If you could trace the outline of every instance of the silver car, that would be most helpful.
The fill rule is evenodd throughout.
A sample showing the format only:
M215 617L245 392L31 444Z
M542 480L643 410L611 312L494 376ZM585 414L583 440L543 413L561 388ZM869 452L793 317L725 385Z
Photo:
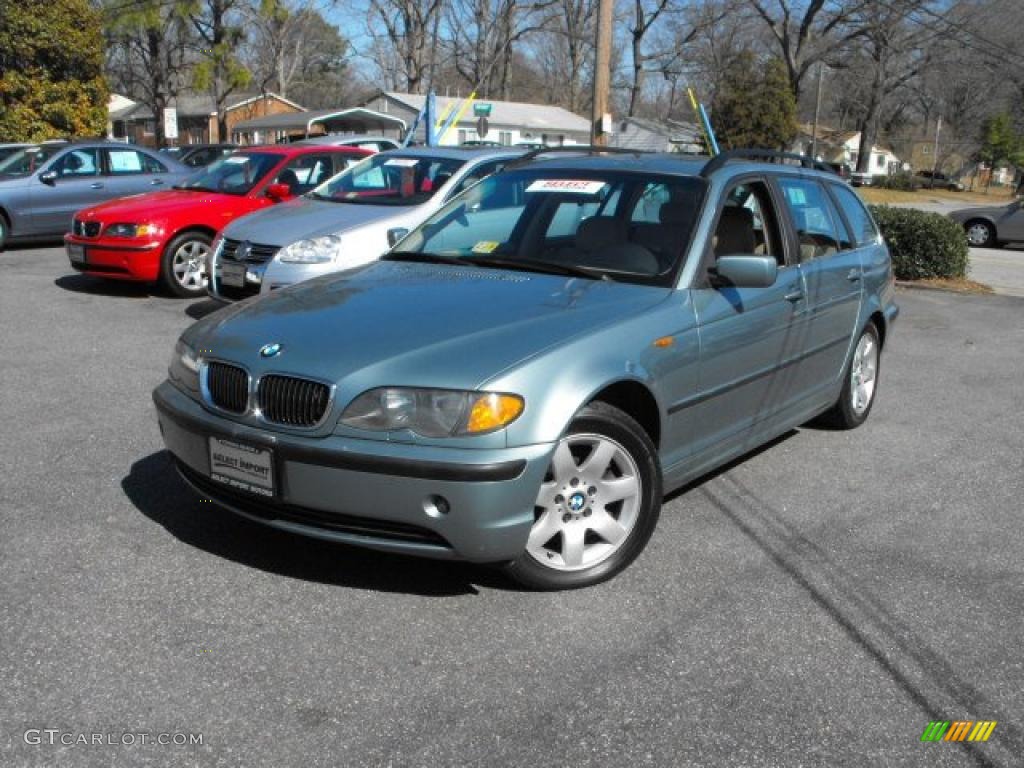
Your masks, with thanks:
M0 161L0 248L10 240L58 236L70 231L74 212L114 198L168 188L191 175L195 171L153 151L120 143L96 141L92 142L44 143L27 147Z
M1016 200L1012 203L996 206L971 208L954 211L949 216L964 227L968 243L974 247L997 247L1008 242L1024 242L1024 201Z
M331 179L297 200L243 217L227 226L213 246L209 273L208 293L218 300L230 302L303 281L324 274L345 270L374 260L453 197L523 154L520 149L472 150L453 148L412 148L376 154Z

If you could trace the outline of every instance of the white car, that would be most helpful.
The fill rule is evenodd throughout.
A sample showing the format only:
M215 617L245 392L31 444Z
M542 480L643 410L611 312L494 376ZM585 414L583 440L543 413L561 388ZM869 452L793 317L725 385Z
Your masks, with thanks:
M214 298L228 303L329 273L345 270L377 259L397 241L460 192L524 154L518 149L472 149L425 147L390 151L371 156L326 182L300 198L245 216L228 225L212 245L208 292Z

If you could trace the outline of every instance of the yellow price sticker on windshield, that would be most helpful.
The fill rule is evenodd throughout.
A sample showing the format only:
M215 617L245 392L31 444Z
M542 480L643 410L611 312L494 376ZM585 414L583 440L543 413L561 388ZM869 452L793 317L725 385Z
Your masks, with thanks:
M500 243L495 241L478 241L472 248L472 252L477 253L490 253L494 251L499 247Z

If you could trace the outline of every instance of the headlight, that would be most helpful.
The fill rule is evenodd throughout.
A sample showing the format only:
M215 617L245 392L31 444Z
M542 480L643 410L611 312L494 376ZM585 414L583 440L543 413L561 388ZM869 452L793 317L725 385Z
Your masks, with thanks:
M105 231L106 235L112 237L121 237L128 238L143 237L153 233L156 229L152 225L146 224L120 223L108 225Z
M347 426L374 431L409 430L425 437L484 434L507 426L521 414L524 408L524 400L517 395L471 391L388 387L370 390L357 397L345 410L340 421Z
M198 373L199 367L199 357L195 350L180 339L176 344L173 356L170 362L168 374L172 381L193 391L198 391L199 387Z
M335 260L340 251L341 236L336 235L329 235L310 239L301 240L287 246L280 251L277 258L280 262L308 264L328 263Z

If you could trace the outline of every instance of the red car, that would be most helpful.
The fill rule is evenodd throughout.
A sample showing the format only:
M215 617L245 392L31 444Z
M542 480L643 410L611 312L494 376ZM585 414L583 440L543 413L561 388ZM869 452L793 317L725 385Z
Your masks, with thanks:
M372 152L366 149L346 146L267 146L240 150L221 158L170 190L122 198L79 211L74 218L72 230L64 239L71 266L84 273L107 278L141 282L158 282L178 296L189 297L204 295L207 256L214 237L228 223L247 214L309 191Z

